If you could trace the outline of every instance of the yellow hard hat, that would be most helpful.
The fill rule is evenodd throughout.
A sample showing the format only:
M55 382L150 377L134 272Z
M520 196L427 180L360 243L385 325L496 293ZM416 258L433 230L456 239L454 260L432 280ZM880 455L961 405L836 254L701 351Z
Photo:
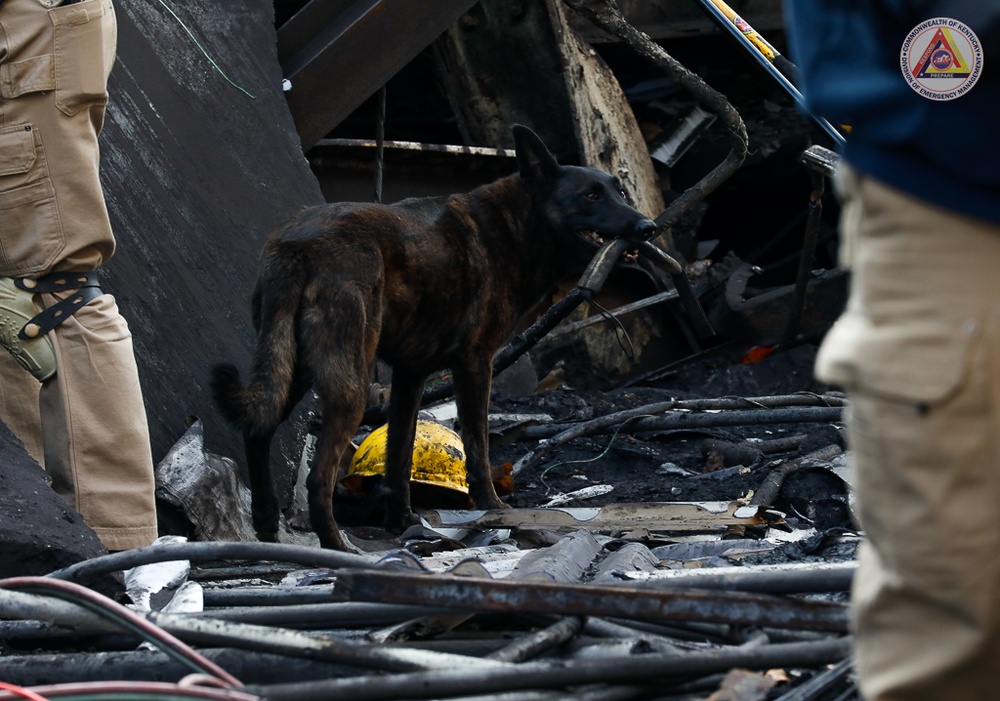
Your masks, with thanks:
M465 475L465 455L462 442L457 433L435 421L417 420L412 462L411 482L443 487L468 494L469 490ZM386 456L387 426L383 425L368 435L360 445L351 461L347 476L341 482L350 489L361 489L361 478L384 475Z

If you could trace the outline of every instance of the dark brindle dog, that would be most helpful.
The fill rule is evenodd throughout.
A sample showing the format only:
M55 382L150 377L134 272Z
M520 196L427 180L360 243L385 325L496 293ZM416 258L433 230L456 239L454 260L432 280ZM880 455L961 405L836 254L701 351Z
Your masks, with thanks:
M311 522L324 548L348 549L332 515L332 499L340 461L362 418L375 354L393 366L386 471L383 481L387 528L398 531L415 519L409 505L409 480L416 419L423 384L430 373L450 367L454 380L471 497L479 509L504 508L491 483L487 438L487 415L494 355L515 328L518 319L545 298L562 278L579 275L605 238L648 239L655 229L654 222L627 204L617 179L588 167L560 166L531 129L514 127L519 172L463 195L442 198L414 198L390 205L342 203L309 208L271 236L263 251L252 307L257 336L250 382L244 387L233 365L217 366L212 387L221 413L244 432L253 501L253 520L260 539L275 540L278 526L278 505L269 470L269 449L273 433L311 386L321 400L322 431L308 483Z

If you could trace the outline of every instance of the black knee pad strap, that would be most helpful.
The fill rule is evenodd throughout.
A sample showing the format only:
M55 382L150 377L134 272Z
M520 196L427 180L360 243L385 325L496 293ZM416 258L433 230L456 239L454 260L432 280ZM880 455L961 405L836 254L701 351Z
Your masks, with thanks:
M56 293L70 291L74 293L42 311L30 320L18 333L19 338L26 340L43 335L55 328L85 305L103 294L99 283L97 271L73 273L50 273L37 279L19 278L14 281L18 288L31 293Z

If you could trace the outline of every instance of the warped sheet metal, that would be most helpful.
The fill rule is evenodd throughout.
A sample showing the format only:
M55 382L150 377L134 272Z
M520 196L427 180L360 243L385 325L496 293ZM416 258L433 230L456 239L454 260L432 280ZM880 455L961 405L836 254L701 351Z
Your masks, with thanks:
M782 514L771 509L734 502L662 502L658 503L615 504L591 508L532 508L497 511L459 511L437 510L425 512L422 519L432 528L472 529L537 528L560 530L581 528L597 532L613 532L641 528L649 531L677 533L708 533L725 531L736 526L763 526L781 521Z

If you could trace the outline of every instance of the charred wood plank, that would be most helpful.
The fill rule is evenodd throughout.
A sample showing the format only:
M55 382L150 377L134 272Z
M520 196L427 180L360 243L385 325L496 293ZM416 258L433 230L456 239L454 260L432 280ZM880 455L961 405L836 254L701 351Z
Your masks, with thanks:
M543 439L536 448L525 455L512 467L514 475L536 463L544 454L581 436L607 432L613 427L618 428L622 423L635 421L670 411L706 411L728 409L770 408L803 406L830 407L843 407L846 402L842 396L802 393L798 394L741 398L727 398L684 400L669 400L609 414L586 422L580 422L565 429L565 425L535 426L527 438L522 434L522 439ZM636 425L630 424L630 431L636 431ZM688 415L684 422L695 415Z
M626 20L613 0L565 0L566 4L607 32L617 37L639 55L670 75L707 110L717 115L727 128L730 150L726 157L711 171L681 194L656 219L660 234L670 242L670 230L681 218L740 168L747 154L748 140L745 124L739 114L726 98L671 56L660 46L639 31ZM672 252L674 246L668 245L668 252Z
M438 606L448 605L467 610L548 614L610 616L662 622L687 620L825 631L842 633L847 631L847 607L836 603L809 601L743 593L689 590L677 591L650 591L607 586L533 583L529 586L519 582L436 575L357 570L342 572L333 595L340 600L373 601Z
M842 420L842 407L816 407L802 406L770 409L746 410L737 410L715 413L676 413L660 416L651 416L624 420L629 422L626 428L628 433L729 426L763 425L788 423L837 422ZM522 440L550 438L556 435L567 424L526 427L521 436ZM594 430L588 431L583 435L592 435L614 432L613 426L595 426ZM515 475L527 466L519 463L513 467Z
M724 533L737 526L749 527L762 526L781 520L781 514L758 506L748 506L739 502L716 501L695 503L679 502L627 504L611 504L598 508L534 508L493 510L484 512L434 510L425 512L423 518L433 527L493 529L498 528L527 528L557 530L586 530L609 533L638 528L671 533Z

